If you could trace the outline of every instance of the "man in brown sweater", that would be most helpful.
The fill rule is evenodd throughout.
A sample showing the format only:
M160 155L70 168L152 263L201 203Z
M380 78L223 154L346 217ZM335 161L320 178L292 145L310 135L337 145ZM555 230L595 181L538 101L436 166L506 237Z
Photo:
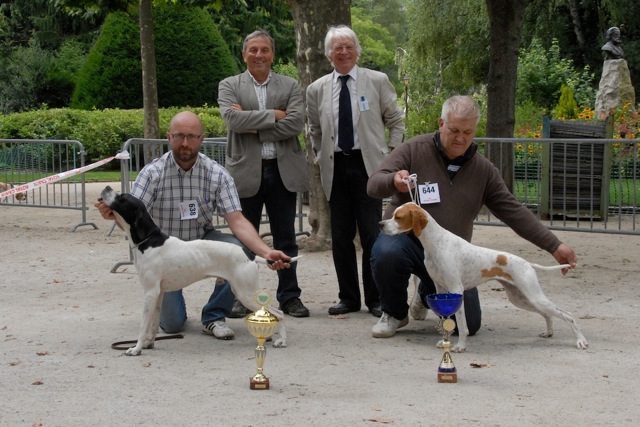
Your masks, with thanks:
M559 263L575 267L577 260L574 249L562 242L541 223L537 219L534 214L519 202L508 189L496 167L484 156L476 155L477 147L473 142L480 116L480 109L474 100L467 96L455 96L446 100L443 106L438 132L417 136L398 146L385 158L380 167L369 179L367 189L369 196L377 198L392 198L383 218L389 218L397 207L410 201L415 189L409 176L415 174L421 200L416 200L444 228L466 240L471 241L474 220L484 204L497 217L525 239L552 254ZM392 236L381 233L373 246L371 262L374 280L380 292L381 307L383 314L372 330L373 337L391 337L408 322L407 286L411 274L415 274L421 281L418 292L423 295L435 293L435 287L425 268L423 249L418 239L410 233ZM475 288L464 292L464 305L470 335L474 335L481 326L481 312L477 288ZM423 318L425 307L421 305L411 309L413 318ZM407 182L411 185L411 194Z

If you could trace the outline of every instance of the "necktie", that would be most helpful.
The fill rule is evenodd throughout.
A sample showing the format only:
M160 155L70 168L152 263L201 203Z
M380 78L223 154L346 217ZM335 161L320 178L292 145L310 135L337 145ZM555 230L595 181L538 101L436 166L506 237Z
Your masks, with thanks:
M338 146L344 153L349 154L354 145L351 97L347 86L347 82L350 76L348 75L338 76L342 83L339 98Z

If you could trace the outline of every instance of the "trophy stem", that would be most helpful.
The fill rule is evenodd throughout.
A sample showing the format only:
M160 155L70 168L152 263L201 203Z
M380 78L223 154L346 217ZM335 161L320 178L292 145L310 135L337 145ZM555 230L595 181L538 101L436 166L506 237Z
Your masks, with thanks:
M442 344L443 350L443 354L438 370L438 383L457 383L457 371L452 359L450 352L451 344L447 333L445 331L443 338L444 338Z
M263 368L266 357L266 348L264 347L265 337L257 337L258 345L255 349L255 356L257 369L257 373L251 378L250 383L250 389L254 390L259 389L269 389L269 380L263 373Z

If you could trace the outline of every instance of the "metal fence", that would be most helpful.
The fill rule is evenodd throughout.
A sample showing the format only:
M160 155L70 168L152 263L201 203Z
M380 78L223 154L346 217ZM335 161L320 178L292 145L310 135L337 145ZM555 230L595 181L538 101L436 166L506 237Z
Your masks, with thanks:
M480 152L491 157L491 150L498 150L497 159L504 160L499 156L512 152L513 168L513 191L519 201L531 209L548 228L556 230L639 235L638 222L640 191L640 171L638 167L640 151L640 140L612 139L563 139L551 138L529 139L499 138L476 138ZM483 210L475 223L485 225L504 225L492 215L487 210ZM505 143L513 148L505 150Z
M82 144L77 141L65 140L7 139L0 139L0 182L11 185L15 187L84 166L85 158L85 152ZM95 224L86 221L85 175L84 173L56 182L39 186L23 192L0 199L0 206L7 207L28 207L81 210L81 222L72 227L70 231L75 231L78 227L87 226L98 228Z
M491 150L498 150L498 163L503 164L501 156L508 155L512 160L512 188L518 199L538 216L550 229L557 230L638 235L638 203L640 199L640 172L638 168L640 153L640 140L614 139L564 139L552 138L530 139L498 138L477 138L480 153L491 157ZM0 182L16 186L84 166L86 152L79 141L26 139L0 139ZM86 221L85 175L82 173L51 184L40 186L27 191L25 197L13 195L0 199L0 206L12 207L16 206L80 210L82 220L70 230L87 225L98 229L95 224ZM130 160L121 160L121 191L128 192L137 172L144 166L146 149L154 152L150 159L168 151L168 140L130 139L122 146L130 153ZM224 165L226 146L226 138L207 138L202 145L202 152ZM475 222L484 225L504 225L484 209ZM304 235L304 215L301 194L298 200L298 233ZM216 227L227 227L221 217L216 219Z

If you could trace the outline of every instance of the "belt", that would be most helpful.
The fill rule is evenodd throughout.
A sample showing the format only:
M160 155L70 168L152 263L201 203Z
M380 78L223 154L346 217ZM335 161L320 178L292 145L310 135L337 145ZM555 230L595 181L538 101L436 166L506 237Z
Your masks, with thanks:
M344 156L344 157L356 155L357 156L361 156L361 150L354 150L356 149L352 150L348 153L346 153L342 151L335 151L334 154L337 157Z
M274 158L270 159L262 159L262 165L266 165L277 164L277 158Z

